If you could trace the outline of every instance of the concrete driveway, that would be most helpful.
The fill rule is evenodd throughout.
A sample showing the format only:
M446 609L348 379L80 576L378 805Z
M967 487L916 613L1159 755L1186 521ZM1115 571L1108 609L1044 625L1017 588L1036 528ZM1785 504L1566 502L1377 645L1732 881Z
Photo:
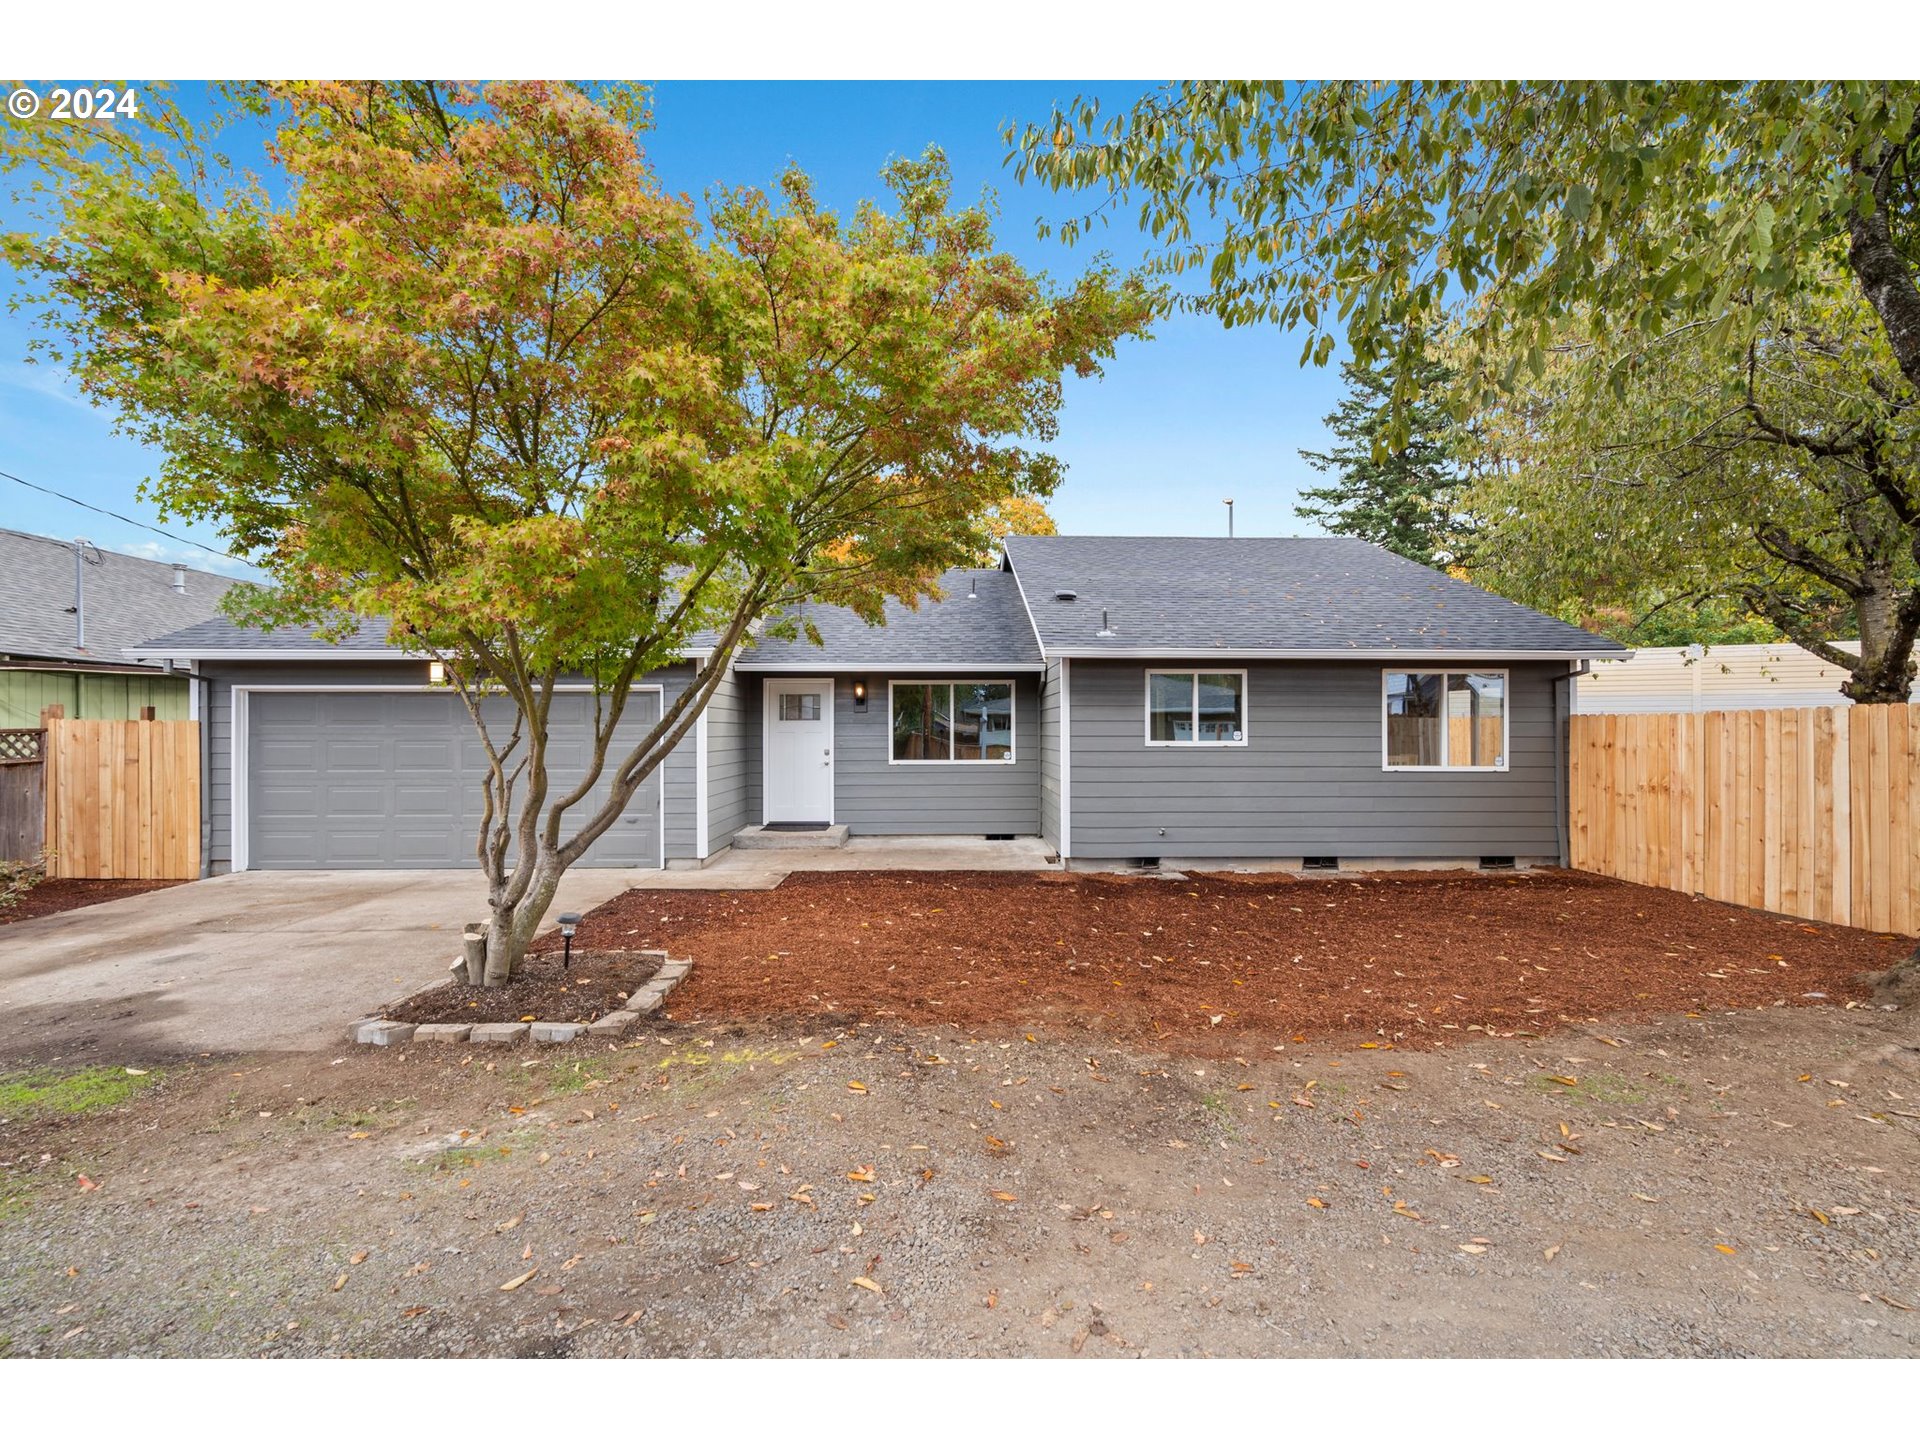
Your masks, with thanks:
M485 917L484 882L470 871L254 872L220 877L0 927L0 1064L49 1061L117 1063L184 1055L323 1049L343 1043L345 1024L445 976L465 922ZM603 869L568 873L552 912L588 909L659 872Z

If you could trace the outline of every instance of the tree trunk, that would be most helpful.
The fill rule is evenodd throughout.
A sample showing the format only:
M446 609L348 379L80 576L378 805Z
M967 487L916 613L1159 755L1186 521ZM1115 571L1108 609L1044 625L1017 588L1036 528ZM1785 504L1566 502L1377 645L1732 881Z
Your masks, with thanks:
M536 871L524 894L516 900L502 896L491 901L492 919L487 931L483 985L497 988L510 982L552 902L563 873L548 856L542 855L536 863Z
M1920 623L1920 596L1899 593L1889 567L1882 567L1879 573L1870 576L1871 587L1855 601L1862 647L1859 664L1841 691L1858 704L1907 704L1916 676L1914 653L1916 623Z
M1862 292L1878 316L1900 369L1910 383L1920 388L1920 292L1891 236L1886 206L1877 204L1870 212L1853 215L1849 228L1849 262Z
M488 926L485 922L467 925L463 933L463 951L466 983L470 985L482 985L484 981L487 944L486 937Z

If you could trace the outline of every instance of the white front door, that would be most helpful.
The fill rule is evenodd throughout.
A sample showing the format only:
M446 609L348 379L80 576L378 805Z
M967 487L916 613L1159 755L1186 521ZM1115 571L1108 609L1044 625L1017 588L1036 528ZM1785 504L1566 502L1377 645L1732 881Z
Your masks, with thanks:
M765 683L763 766L764 822L832 823L833 817L834 781L833 760L833 681L829 679L787 680L768 679Z

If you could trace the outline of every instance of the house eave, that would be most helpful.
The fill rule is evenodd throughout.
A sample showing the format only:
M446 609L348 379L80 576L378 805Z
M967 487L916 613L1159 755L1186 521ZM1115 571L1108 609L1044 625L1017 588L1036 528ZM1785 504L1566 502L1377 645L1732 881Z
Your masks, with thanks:
M437 658L428 652L415 652L391 649L369 650L296 648L288 649L228 648L158 649L147 647L129 647L122 652L131 658L180 663L212 661L236 662L389 663L423 663ZM681 651L674 663L703 661L712 655L711 649Z
M778 674L840 674L855 671L901 674L950 674L983 675L1044 673L1045 664L1033 661L1009 662L990 659L960 663L949 662L921 663L899 660L852 660L824 658L816 661L755 663L750 661L738 661L734 668L745 673Z
M1589 649L1436 649L1380 647L1350 647L1259 649L1155 646L1147 647L1049 648L1048 653L1053 658L1133 660L1186 660L1202 658L1222 660L1340 660L1408 662L1567 661L1629 653L1604 647Z

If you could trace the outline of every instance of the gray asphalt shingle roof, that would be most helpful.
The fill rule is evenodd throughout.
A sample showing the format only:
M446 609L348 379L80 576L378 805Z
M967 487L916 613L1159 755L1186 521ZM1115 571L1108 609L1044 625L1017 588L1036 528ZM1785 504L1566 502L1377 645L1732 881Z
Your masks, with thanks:
M944 600L923 600L916 611L890 598L885 605L885 625L869 625L844 608L818 605L804 605L799 613L817 627L825 644L817 647L803 636L790 640L765 640L740 652L738 664L748 670L773 666L912 668L918 666L1040 666L1042 659L1013 575L997 570L950 570L939 581Z
M817 604L801 607L825 641L767 639L740 651L738 663L748 669L1038 666L1047 656L1376 655L1593 655L1625 653L1627 648L1363 542L1345 538L1204 538L1056 536L1008 538L1010 570L955 570L942 577L943 600L926 600L916 609L888 600L885 625L870 626L847 610ZM216 652L241 656L401 658L407 652L388 644L385 620L368 621L339 643L319 639L310 626L258 631L210 618L147 643L149 652L183 657ZM1071 603L1054 598L1060 588L1077 592ZM1100 635L1103 611L1112 634Z
M1152 653L1169 655L1380 652L1597 654L1624 652L1625 647L1353 538L1197 538L1053 536L1008 538L1006 550L1048 656ZM1054 598L1061 588L1078 593L1074 602ZM1112 634L1101 636L1103 610Z
M384 617L361 621L354 631L334 642L320 637L317 626L286 626L265 630L237 625L224 618L214 618L156 637L134 648L184 658L213 652L231 653L238 659L247 655L312 654L316 659L342 655L352 658L398 657L408 652L388 644L389 623Z
M75 647L75 548L66 541L0 528L0 654L20 660L55 660L125 667L136 663L123 650L149 637L200 622L215 614L220 598L237 580L186 566L184 594L173 590L174 564L100 550L97 564L83 564L86 649Z

